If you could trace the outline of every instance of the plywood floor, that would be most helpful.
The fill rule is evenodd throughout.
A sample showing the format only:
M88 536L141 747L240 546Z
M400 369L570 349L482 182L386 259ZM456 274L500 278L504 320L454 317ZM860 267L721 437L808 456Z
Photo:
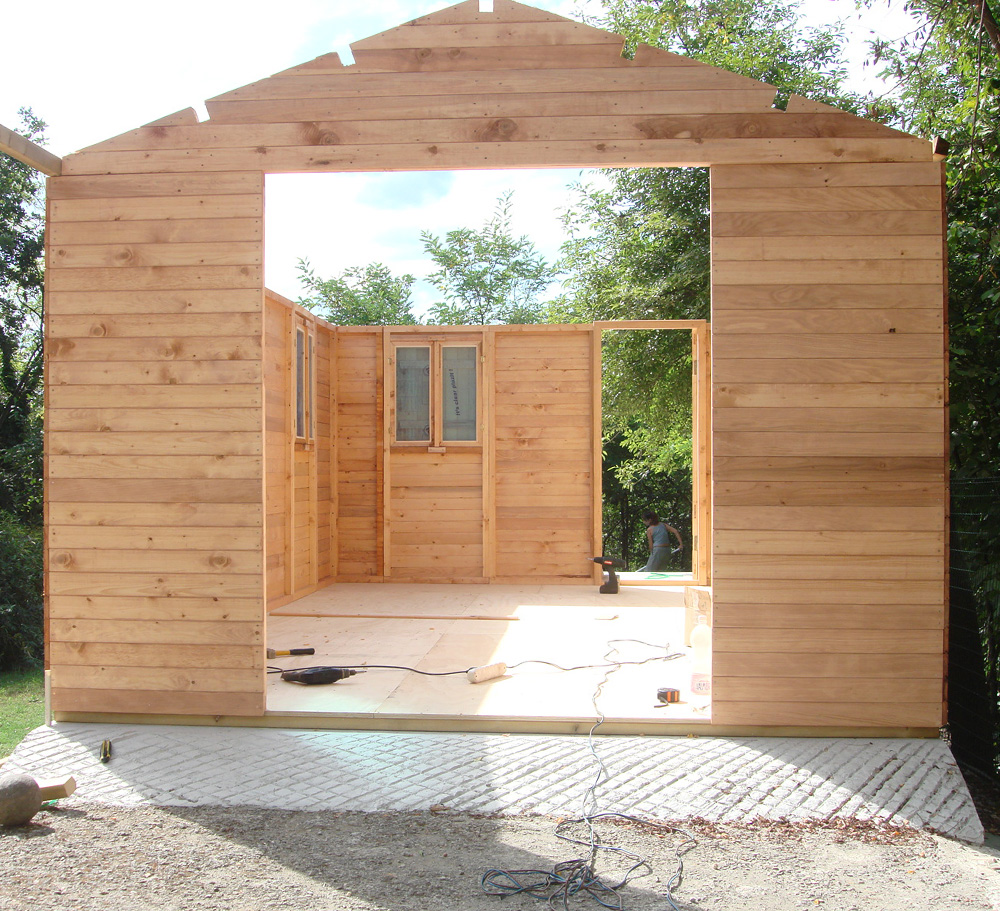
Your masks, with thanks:
M662 586L623 587L619 595L600 595L595 586L338 584L274 611L268 618L267 645L275 649L314 646L316 656L272 659L270 666L286 668L313 665L407 665L426 671L454 671L501 661L512 667L505 677L473 686L465 676L427 677L405 671L375 669L331 685L308 687L282 681L277 673L268 677L267 706L268 713L323 716L349 726L352 721L389 728L438 726L444 729L551 730L587 730L597 716L593 700L606 670L593 668L565 672L540 664L512 665L535 658L568 667L606 663L610 651L614 660L639 661L680 651L682 659L620 667L603 685L596 704L611 726L642 729L663 724L709 722L709 709L689 701L690 659L684 644L683 588ZM681 704L661 706L655 697L659 686L681 689Z

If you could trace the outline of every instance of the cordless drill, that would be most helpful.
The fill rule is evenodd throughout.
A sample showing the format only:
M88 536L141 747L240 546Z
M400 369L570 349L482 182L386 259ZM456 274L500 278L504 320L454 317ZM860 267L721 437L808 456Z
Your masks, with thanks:
M366 671L349 668L329 666L320 666L307 668L288 670L281 672L281 679L290 682L295 682L307 685L313 685L334 683Z

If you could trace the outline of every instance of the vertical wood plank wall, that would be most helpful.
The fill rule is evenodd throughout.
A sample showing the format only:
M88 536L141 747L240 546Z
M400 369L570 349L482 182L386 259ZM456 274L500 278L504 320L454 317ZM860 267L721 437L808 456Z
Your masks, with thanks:
M261 376L262 252L262 175L258 173L59 177L49 180L50 232L48 240L46 511L47 515L49 651L53 710L252 715L263 711L262 590L263 477Z
M564 326L548 331L495 331L495 518L496 538L495 561L497 582L544 578L583 581L592 577L593 535L593 457L594 409L600 407L593 394L593 328L574 330Z
M714 722L781 725L893 725L932 728L942 723L946 442L941 426L945 386L943 347L941 165L913 163L712 168L714 459Z

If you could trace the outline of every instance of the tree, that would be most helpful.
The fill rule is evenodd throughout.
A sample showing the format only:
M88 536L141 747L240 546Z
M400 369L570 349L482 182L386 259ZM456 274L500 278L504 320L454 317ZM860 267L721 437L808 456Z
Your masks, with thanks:
M952 468L962 476L995 475L1000 471L1000 363L995 341L1000 329L1000 129L1000 58L993 48L984 22L979 18L980 0L961 5L937 0L912 0L907 9L921 18L915 31L894 43L879 40L871 45L872 60L894 87L884 100L890 107L895 122L903 129L926 137L945 136L951 148L946 162L948 232L949 336L951 354L950 381Z
M974 734L968 726L956 726L952 733L957 755L970 756L970 745L987 730L993 735L993 771L1000 776L1000 509L996 494L1000 465L1000 361L996 341L1000 328L1000 51L995 20L985 0L954 3L943 0L910 0L906 8L919 19L916 29L897 42L873 42L872 61L894 85L886 99L899 126L924 137L943 136L951 146L946 162L946 201L948 221L948 271L952 496L952 574L953 610L970 609L976 619L982 646L985 718L979 717ZM955 687L956 703L971 699ZM953 650L952 661L960 661L963 651Z
M566 219L569 236L560 265L568 274L567 291L553 306L553 318L571 321L627 319L707 319L710 314L710 229L708 172L704 169L631 169L604 172L607 187L580 184L577 203ZM760 4L751 0L604 0L604 13L592 23L624 35L630 50L640 43L660 47L776 86L778 107L794 92L851 111L869 111L865 99L841 91L846 68L842 55L843 35L838 27L802 30L796 23L797 3ZM687 332L608 332L603 343L605 448L623 447L631 455L614 459L613 471L622 486L649 499L628 498L635 513L651 506L682 524L681 518L691 514L691 355ZM638 527L638 517L622 519L608 501L605 529Z
M298 267L302 283L311 294L298 300L301 305L316 310L324 318L336 325L414 325L417 321L411 312L413 275L394 276L388 266L375 262L362 267L351 267L330 279L322 279L316 276L308 260L300 259Z
M35 523L41 522L41 424L40 417L43 362L42 351L42 307L44 232L43 181L32 168L0 153L0 508ZM43 141L44 124L28 109L21 109L21 133L35 142Z
M543 317L539 296L556 278L557 273L538 252L528 236L514 237L511 228L512 192L500 196L494 213L481 229L460 228L448 232L443 239L427 231L421 233L424 248L438 268L428 278L445 297L431 306L429 322L442 325L472 325L538 323Z
M43 250L44 211L41 179L30 167L0 153L0 669L41 658L42 648L42 556L40 528L42 513L42 446L41 423ZM20 131L28 138L40 143L45 125L27 109L22 109Z

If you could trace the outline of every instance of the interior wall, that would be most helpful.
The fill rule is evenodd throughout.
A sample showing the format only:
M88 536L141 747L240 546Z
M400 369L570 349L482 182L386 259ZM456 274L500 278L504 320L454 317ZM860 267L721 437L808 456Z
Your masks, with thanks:
M383 472L383 331L377 328L357 329L339 328L334 336L333 343L336 382L332 390L336 445L333 458L336 498L335 514L334 575L337 581L372 581L382 575L384 505Z
M265 584L267 602L270 609L302 596L331 581L333 487L332 384L333 329L300 306L269 289L265 293L263 369L265 383L264 397L266 565ZM296 398L295 347L298 330L304 332L305 349L313 354L306 358L306 391L311 377L313 392L311 399L312 414L305 412L306 434L302 439L296 437Z
M492 474L495 541L493 562L497 581L556 580L581 582L592 578L594 565L588 559L601 553L599 485L601 393L598 329L565 326L533 331L525 327L497 328L494 333L494 464Z
M943 720L942 660L946 622L945 576L947 448L945 428L942 171L940 164L873 163L712 168L714 475L714 643L713 722L728 724L939 726Z

